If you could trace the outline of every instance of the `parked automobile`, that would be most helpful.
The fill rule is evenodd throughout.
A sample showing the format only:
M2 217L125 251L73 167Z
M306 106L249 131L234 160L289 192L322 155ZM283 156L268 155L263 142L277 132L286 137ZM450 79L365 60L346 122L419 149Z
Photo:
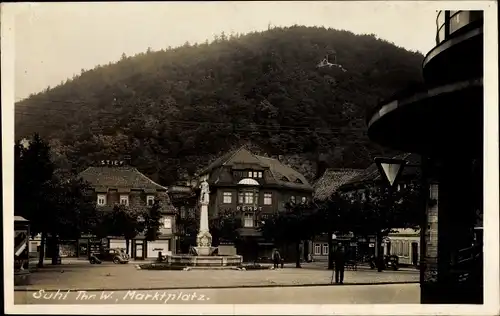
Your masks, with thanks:
M386 269L391 269L395 271L399 269L399 257L396 255L384 255L384 260L379 264L382 264L381 270ZM373 269L377 268L377 257L373 256L371 256L369 260L370 268Z
M129 259L126 257L128 257L122 250L118 249L110 248L112 249L104 249L102 252L96 253L91 254L89 260L91 264L99 264L105 261L110 261L116 264L123 264L128 263Z

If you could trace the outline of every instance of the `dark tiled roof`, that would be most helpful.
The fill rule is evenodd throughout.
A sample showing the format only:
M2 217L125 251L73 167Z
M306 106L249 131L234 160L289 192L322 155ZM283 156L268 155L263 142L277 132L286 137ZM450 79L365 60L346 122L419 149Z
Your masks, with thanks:
M268 166L276 182L280 185L287 187L299 189L306 189L313 190L312 186L308 182L304 176L300 173L292 168L287 166L281 162L277 159L267 157L259 156L255 156L263 163ZM283 179L285 177L290 181L284 181ZM301 183L297 183L298 179Z
M352 179L360 174L365 170L361 169L327 169L322 176L318 179L314 185L314 198L320 200L325 200L329 198L338 188L348 182Z
M354 185L367 182L372 182L381 181L382 179L381 175L376 164L373 163L361 173L347 182L341 187ZM421 163L419 155L411 153L406 153L391 157L394 159L401 159L406 160L408 165L403 170L402 177L413 177L417 175L420 169L418 166Z
M201 174L209 173L222 166L228 165L235 166L258 166L262 168L269 168L274 179L277 184L295 189L308 190L313 190L312 186L311 186L302 174L292 168L285 165L277 159L255 155L248 150L244 146L227 153L217 159L201 172ZM283 177L285 177L290 181L283 181ZM298 179L301 183L297 183Z
M166 188L156 183L137 170L136 168L127 166L125 167L119 167L99 166L97 167L90 167L80 173L80 177L87 181L93 186L101 190L111 188L124 190L128 189L151 190L167 190Z

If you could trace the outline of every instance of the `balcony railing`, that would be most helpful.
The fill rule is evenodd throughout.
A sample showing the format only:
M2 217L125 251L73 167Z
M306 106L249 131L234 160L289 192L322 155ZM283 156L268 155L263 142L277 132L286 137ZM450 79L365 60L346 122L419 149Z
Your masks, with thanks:
M445 40L446 40L456 33L457 31L461 30L472 23L483 19L483 11L463 11L439 11L436 20L437 29L436 40L436 45L438 45Z

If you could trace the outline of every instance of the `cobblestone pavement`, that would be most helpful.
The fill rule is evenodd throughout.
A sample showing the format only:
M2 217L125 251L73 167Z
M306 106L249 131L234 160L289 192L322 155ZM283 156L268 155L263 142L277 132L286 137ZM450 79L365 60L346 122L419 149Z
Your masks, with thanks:
M246 271L222 270L161 271L157 270L137 270L135 264L116 265L111 263L105 263L101 265L92 265L86 262L77 262L56 266L47 266L31 274L31 286L15 286L16 290L30 289L61 290L74 289L93 290L148 289L177 289L225 287L278 286L311 285L322 285L331 284L332 270L288 268L275 270L252 270ZM419 282L419 277L418 271L390 271L378 272L371 270L360 270L356 271L345 271L345 284L400 283Z
M42 295L38 292L31 292L19 291L15 292L14 304L420 304L420 289L418 284L391 284L389 285L377 285L357 286L353 285L318 287L292 287L217 289L173 290L132 290L93 292L82 292L72 291L68 293L64 292L54 296L54 292Z

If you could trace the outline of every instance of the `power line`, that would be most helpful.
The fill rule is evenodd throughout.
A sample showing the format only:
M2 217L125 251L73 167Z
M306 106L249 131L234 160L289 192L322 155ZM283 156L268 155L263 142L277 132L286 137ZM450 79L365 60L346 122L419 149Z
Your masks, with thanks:
M86 109L71 109L67 108L63 109L59 108L49 108L45 107L41 108L37 106L28 105L26 106L21 106L22 109L29 108L38 110L43 111L49 110L50 111L62 112L62 113L66 112L89 111ZM193 124L205 123L215 125L223 125L232 124L227 122L189 121L185 120L181 121L177 120L167 120L168 122L173 123L195 123ZM78 104L82 105L89 104L88 102L81 101L49 100L45 100L41 102L52 103L56 103L58 102L72 104ZM279 127L291 128L295 129L299 128L310 129L312 128L308 126L284 125L280 124ZM98 111L99 116L113 115L114 118L119 112ZM271 127L268 125L256 124L252 124L253 126L266 128ZM317 117L308 117L304 116L300 119L317 119ZM23 114L27 114L27 112L23 112L16 109L16 113ZM331 129L346 130L341 128L327 128ZM42 114L48 114L47 112Z
M232 130L236 133L240 132L257 133L255 134L263 133L286 134L299 135L310 135L314 133L312 132L304 131L282 130L257 130L237 128ZM313 132L320 135L324 136L341 137L348 138L354 135L362 136L360 133L352 133L332 132ZM106 131L106 129L113 130L120 130L117 126L106 125L104 126L103 125L96 127L89 127L87 131L94 133L102 133ZM23 128L34 128L45 129L50 128L56 126L40 125L35 125L29 124L27 125L22 125Z
M235 128L241 130L243 129L253 131L252 126L259 129L255 131L289 131L313 133L330 133L339 132L344 133L361 132L365 132L365 129L361 128L354 128L350 127L346 128L335 128L331 127L325 128L314 128L303 126L273 125L268 125L249 123L247 128L235 127L241 125L236 123L203 121L187 121L171 120L167 119L162 121L171 124L176 124L187 127L200 126L217 126L223 128ZM37 117L50 115L50 113L39 113L16 111L14 113L24 116L30 116ZM123 118L118 118L115 114L111 116L111 114L105 114L100 117L105 119L112 119L118 121L123 120ZM60 109L53 109L61 113L68 114L72 112ZM58 123L54 123L55 126Z
M300 132L324 134L341 133L363 133L367 131L362 128L354 128L350 127L338 128L331 127L325 128L315 128L304 126L274 125L276 126L251 123L247 124L247 128L236 127L242 124L232 123L215 122L205 121L182 121L165 119L161 122L187 127L214 126L222 128L232 128L238 130L258 131L263 132L267 131L270 132ZM39 113L16 111L14 113L24 116L28 116L37 117L50 115L50 113ZM112 116L104 114L100 118L119 121L124 119L116 117L116 114ZM62 113L70 114L64 111L58 111ZM138 118L134 118L131 120L141 120ZM102 127L112 127L109 125L105 125ZM56 125L60 123L54 122L53 125Z

